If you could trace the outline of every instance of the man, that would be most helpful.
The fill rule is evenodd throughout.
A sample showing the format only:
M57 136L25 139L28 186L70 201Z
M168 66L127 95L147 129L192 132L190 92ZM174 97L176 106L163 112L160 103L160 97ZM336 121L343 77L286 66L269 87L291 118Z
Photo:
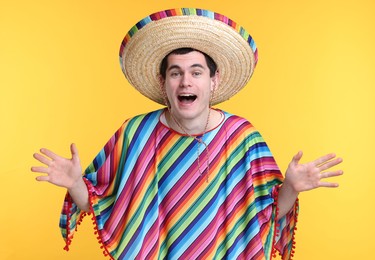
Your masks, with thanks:
M120 52L120 59L124 74L131 84L147 97L167 107L128 119L117 131L86 170L83 179L77 148L71 144L72 159L65 159L46 149L41 149L41 154L34 154L35 158L48 167L32 167L32 171L44 173L36 179L67 188L68 192L64 204L60 225L68 248L77 224L87 212L91 212L105 254L114 259L269 259L277 249L285 260L293 256L294 232L298 211L298 193L320 187L338 187L336 183L323 182L322 179L343 174L341 170L325 172L342 161L333 154L325 155L310 163L299 164L303 152L298 152L293 158L286 172L284 180L266 144L259 133L247 120L211 107L229 98L245 86L252 74L257 60L257 52L254 42L248 33L224 16L205 10L184 8L158 12L140 21L125 37Z

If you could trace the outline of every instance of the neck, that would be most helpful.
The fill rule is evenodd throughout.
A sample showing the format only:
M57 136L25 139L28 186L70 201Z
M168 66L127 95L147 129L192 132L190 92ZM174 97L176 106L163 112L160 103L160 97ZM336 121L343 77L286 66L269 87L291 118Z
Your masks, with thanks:
M205 113L202 113L201 117L189 119L190 118L179 118L178 116L174 115L170 108L167 112L165 115L166 122L168 126L178 132L191 136L204 134L209 128L210 130L211 120L211 110L209 107Z

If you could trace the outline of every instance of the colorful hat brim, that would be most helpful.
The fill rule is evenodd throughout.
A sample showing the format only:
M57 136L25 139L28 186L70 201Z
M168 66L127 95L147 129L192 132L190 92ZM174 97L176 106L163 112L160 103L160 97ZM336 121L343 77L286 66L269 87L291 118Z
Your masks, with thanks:
M120 47L120 62L123 72L129 83L145 96L158 103L165 105L163 95L159 85L159 70L162 59L168 54L175 49L188 47L196 49L209 55L217 64L220 75L220 82L212 101L213 105L227 100L243 88L248 82L252 75L257 62L257 48L251 36L241 27L237 23L222 15L207 10L187 8L181 8L157 12L143 19L132 28L125 37Z

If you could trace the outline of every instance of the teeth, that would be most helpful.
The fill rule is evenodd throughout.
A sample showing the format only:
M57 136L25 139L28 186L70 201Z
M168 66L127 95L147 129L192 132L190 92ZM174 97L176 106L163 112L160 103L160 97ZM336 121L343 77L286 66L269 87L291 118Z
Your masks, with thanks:
M197 96L193 94L183 93L185 94L182 94L178 95L178 99L182 102L192 102L196 100Z

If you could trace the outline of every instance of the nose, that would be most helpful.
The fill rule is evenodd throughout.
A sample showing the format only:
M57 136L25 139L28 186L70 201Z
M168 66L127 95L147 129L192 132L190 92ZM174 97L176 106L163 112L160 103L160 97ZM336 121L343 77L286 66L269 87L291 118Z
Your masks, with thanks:
M180 85L180 87L190 87L191 85L191 80L188 74L184 74L181 78Z

